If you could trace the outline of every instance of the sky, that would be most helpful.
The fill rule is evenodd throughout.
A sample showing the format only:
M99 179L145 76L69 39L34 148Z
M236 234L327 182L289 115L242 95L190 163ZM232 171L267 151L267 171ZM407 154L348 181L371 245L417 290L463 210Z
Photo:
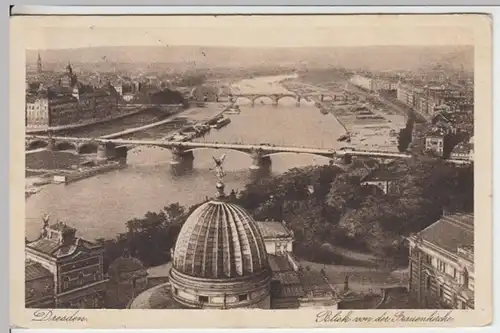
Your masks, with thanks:
M25 49L53 49L103 46L184 45L243 47L303 47L393 45L472 45L474 38L474 32L471 26L450 18L423 16L419 18L412 17L380 16L381 15L359 17L349 16L308 16L198 17L93 17L26 17Z

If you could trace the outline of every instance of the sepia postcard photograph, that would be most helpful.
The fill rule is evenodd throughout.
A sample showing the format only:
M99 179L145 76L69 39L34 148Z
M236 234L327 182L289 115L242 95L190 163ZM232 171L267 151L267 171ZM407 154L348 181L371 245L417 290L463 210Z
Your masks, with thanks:
M11 18L11 236L11 325L28 328L327 327L484 326L492 321L492 152L492 62L491 17L478 14L402 15L110 16L20 16Z

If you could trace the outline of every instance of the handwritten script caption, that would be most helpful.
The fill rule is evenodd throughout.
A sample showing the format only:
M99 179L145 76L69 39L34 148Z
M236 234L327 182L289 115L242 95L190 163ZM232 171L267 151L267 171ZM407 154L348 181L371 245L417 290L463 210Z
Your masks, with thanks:
M325 310L327 311L322 311L316 314L316 322L321 323L400 323L419 322L442 323L448 323L454 321L451 311L444 313L436 311L433 312L428 315L414 315L408 314L404 311L399 311L392 313L385 312L380 315L369 316L371 315L356 314L352 311L337 311Z
M87 322L88 318L84 316L79 315L79 310L57 310L57 314L51 309L43 309L37 310L33 312L33 316L31 321L44 322Z

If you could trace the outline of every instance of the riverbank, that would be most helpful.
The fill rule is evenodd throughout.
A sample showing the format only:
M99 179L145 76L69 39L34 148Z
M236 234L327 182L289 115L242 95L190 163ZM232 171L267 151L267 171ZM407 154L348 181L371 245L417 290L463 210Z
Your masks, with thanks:
M25 191L26 197L39 192L45 185L54 184L67 184L90 177L107 172L121 169L126 167L126 164L119 161L107 161L105 164L89 166L81 166L75 169L49 169L37 168L39 169L26 168L26 174L31 176L26 177Z
M338 139L344 140L346 146L358 149L388 151L398 152L397 145L397 135L400 129L406 126L406 117L387 108L380 108L364 100L363 96L356 101L317 101L318 105L329 113L333 115L344 128L346 132L347 136L340 135ZM295 80L286 80L283 84L298 93L310 92L328 94L329 91L321 87L317 87L316 91L312 85ZM334 90L338 93L341 83L336 83Z
M178 113L182 111L182 106L178 106L178 107L179 108L172 112L173 114L165 119L149 124L137 127L106 135L99 137L102 139L111 139L120 137L126 135L145 130L173 121L177 118L178 114Z
M139 109L129 112L117 115L113 115L108 117L87 120L77 123L65 125L49 127L47 128L27 128L26 131L27 134L41 134L49 132L47 131L56 132L74 129L79 129L94 125L103 124L116 120L118 120L132 116L148 110L152 107L156 106L137 106ZM182 107L182 105L167 105L170 107ZM158 106L161 107L166 107L164 106Z

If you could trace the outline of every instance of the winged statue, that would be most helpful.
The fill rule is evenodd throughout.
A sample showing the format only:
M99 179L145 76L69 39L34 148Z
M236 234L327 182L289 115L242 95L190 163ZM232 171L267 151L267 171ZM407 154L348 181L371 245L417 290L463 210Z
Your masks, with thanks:
M222 181L226 174L223 168L223 163L226 157L226 154L224 154L219 158L213 157L214 163L215 161L215 166L209 170L215 170L216 174L219 179L219 181Z

